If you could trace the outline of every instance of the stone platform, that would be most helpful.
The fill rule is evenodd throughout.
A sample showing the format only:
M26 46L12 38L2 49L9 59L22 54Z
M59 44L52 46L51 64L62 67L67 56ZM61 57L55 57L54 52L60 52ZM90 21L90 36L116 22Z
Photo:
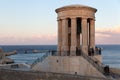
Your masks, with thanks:
M46 58L41 62L39 62L32 67L32 70L37 71L52 72L59 73L74 74L81 75L86 76L84 75L88 76L101 77L105 77L102 73L97 70L94 66L81 56L49 56Z

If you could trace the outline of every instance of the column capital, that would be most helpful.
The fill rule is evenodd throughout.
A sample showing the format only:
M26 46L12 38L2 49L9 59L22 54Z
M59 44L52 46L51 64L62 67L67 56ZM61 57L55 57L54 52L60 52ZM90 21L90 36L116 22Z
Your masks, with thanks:
M89 18L81 18L82 23L83 22L87 22L87 19Z
M76 19L78 17L69 17L72 19Z
M57 21L61 21L61 19L57 19Z
M67 20L67 18L62 18L62 20Z
M86 17L82 17L82 19L89 19Z
M61 18L57 17L57 21L61 21Z
M67 19L67 17L60 17L61 20Z

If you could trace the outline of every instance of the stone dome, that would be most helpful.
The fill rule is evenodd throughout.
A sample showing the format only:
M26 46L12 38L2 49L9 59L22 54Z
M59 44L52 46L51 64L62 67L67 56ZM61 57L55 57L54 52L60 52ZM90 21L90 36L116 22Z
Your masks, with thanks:
M61 11L68 10L72 10L75 9L73 10L78 9L90 9L94 11L95 12L98 10L92 7L87 6L78 4L73 4L75 5L69 5L61 7L55 10L56 12L57 13Z

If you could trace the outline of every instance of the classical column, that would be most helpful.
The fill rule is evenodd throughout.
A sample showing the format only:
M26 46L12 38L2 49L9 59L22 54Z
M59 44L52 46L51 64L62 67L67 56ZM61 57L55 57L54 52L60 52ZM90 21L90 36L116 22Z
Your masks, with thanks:
M95 50L95 21L96 20L92 19L90 21L90 48L94 48Z
M70 54L71 56L75 56L76 54L77 41L77 31L76 18L72 18L71 21L71 45Z
M64 56L68 54L68 49L69 51L68 44L68 24L67 26L68 22L67 19L62 19L62 48L61 52L63 52L60 54Z
M62 41L62 20L60 19L58 19L58 48L57 46L58 55L61 55L61 51Z
M87 18L82 18L82 51L83 53L88 55L88 29L87 22Z

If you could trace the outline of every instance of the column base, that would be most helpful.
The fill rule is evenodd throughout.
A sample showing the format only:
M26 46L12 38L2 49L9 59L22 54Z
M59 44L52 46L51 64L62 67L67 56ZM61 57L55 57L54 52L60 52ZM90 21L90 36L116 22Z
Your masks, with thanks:
M88 55L88 46L82 46L82 53Z
M61 46L58 46L57 49L57 55L60 56L61 56Z
M68 46L64 46L62 47L61 48L61 56L68 56L69 54L69 50Z

